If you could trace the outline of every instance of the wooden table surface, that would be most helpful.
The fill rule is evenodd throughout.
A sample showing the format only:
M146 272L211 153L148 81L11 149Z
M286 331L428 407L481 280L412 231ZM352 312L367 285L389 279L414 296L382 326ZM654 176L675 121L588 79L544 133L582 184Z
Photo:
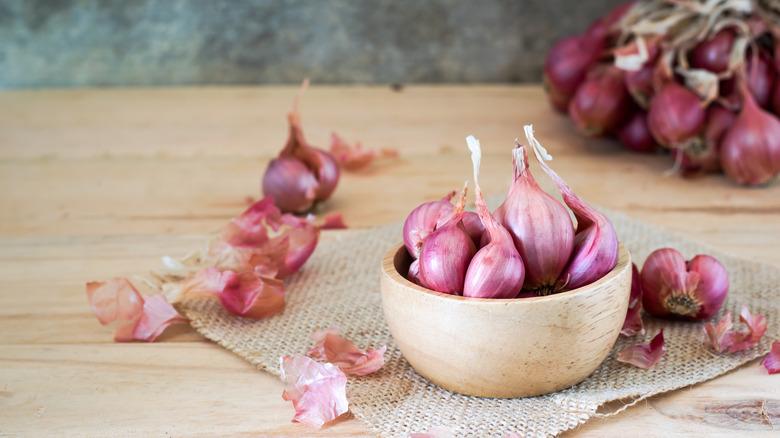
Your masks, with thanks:
M143 273L157 266L162 255L182 255L247 207L247 198L259 199L262 171L287 138L286 112L290 109L297 87L256 87L252 88L217 88L0 91L0 436L208 436L263 435L363 436L371 433L358 419L346 418L316 433L291 422L293 407L281 398L282 382L200 336L185 324L170 328L156 343L112 343L113 328L100 326L85 301L85 282ZM690 180L664 174L672 166L669 156L641 156L624 151L615 141L581 138L566 118L549 110L540 86L411 86L396 92L387 87L315 87L308 90L300 103L306 135L313 144L327 147L331 130L368 147L397 148L401 158L376 164L369 171L344 175L336 192L320 212L341 212L350 228L364 228L403 220L416 205L439 197L472 177L464 137L472 133L481 140L484 151L481 185L486 193L506 192L511 176L510 151L524 124L534 123L538 138L556 158L551 164L583 198L688 236L734 254L780 266L780 185L758 189L738 188L720 175ZM610 419L595 419L562 436L768 436L780 429L780 376L768 376L756 362L704 384L652 398Z

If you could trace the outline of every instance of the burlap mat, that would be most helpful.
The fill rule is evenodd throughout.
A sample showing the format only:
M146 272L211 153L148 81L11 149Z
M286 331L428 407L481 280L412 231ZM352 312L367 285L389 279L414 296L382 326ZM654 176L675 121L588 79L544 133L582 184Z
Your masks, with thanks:
M539 397L512 399L488 399L461 395L436 387L417 374L403 358L394 342L384 319L379 288L380 262L385 252L401 240L402 223L368 230L341 232L336 239L321 243L303 269L287 282L288 305L282 313L265 320L253 320L229 316L215 300L201 299L186 302L180 308L200 333L266 371L279 376L279 356L301 354L314 345L309 336L316 330L332 326L340 327L342 334L363 349L376 349L387 344L386 364L379 372L363 377L348 376L347 395L352 413L381 436L405 437L412 432L423 432L434 426L450 428L457 436L501 437L514 433L527 437L551 436L575 427L596 415L613 415L621 410L597 414L599 407L610 401L621 400L627 403L714 378L768 352L772 341L780 338L780 302L777 298L780 270L774 266L737 258L621 214L602 209L611 219L619 236L639 267L650 252L660 247L675 247L688 259L699 253L711 254L725 264L730 276L730 292L722 313L729 309L737 317L743 302L752 313L767 316L768 329L760 345L738 353L715 355L703 346L702 323L669 322L645 317L646 335L620 338L602 365L586 380L566 390ZM647 342L663 327L668 351L652 370L644 370L615 361L617 352L628 346Z

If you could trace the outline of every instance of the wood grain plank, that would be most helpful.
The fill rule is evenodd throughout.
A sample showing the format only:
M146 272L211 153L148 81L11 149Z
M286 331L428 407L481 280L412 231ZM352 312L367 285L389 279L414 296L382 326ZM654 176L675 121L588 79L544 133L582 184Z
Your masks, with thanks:
M342 420L320 431L313 431L290 421L294 414L292 406L281 399L283 384L278 378L258 371L247 362L213 344L206 342L137 344L0 346L0 407L3 411L0 436L55 436L78 437L105 436L240 436L264 434L274 436L299 436L304 435L330 437L367 435L361 422Z
M290 422L293 408L279 397L282 384L181 325L166 333L159 344L112 344L113 328L99 326L85 301L84 282L149 271L163 255L184 255L260 195L260 179L267 161L277 153L287 138L286 113L291 107L297 87L212 88L0 91L0 406L3 410L0 435L135 436L221 436L242 435L295 436L311 432ZM471 177L471 165L463 138L470 133L481 139L484 151L480 183L486 193L505 193L510 183L512 145L525 123L533 123L538 137L556 159L551 163L582 198L690 237L736 255L780 265L780 184L760 189L739 189L720 175L690 180L664 174L673 165L668 155L642 156L629 153L610 139L588 139L577 134L567 118L549 110L540 86L413 86L396 93L385 87L316 87L308 89L301 105L305 134L316 145L327 146L331 130L368 147L398 148L401 158L380 163L365 172L344 174L336 194L317 213L340 212L350 227L363 228L400 221L421 202L439 198ZM565 436L769 436L777 427L780 381L764 374L755 362L720 379L649 400L612 418L591 421ZM347 418L315 436L370 436L359 421ZM553 184L539 177L541 186L554 194Z

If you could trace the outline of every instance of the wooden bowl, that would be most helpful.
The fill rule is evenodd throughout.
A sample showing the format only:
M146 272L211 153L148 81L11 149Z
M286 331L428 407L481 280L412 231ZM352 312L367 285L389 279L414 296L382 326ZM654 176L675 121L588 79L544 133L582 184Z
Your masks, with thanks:
M631 261L629 252L621 244L617 266L600 280L582 288L544 297L508 299L478 299L439 293L411 283L405 277L412 259L402 243L389 251L382 260L381 290L384 313L392 335L404 356L418 373L438 386L458 393L483 397L513 398L541 395L569 387L585 379L597 368L609 353L619 334L626 315L630 293Z

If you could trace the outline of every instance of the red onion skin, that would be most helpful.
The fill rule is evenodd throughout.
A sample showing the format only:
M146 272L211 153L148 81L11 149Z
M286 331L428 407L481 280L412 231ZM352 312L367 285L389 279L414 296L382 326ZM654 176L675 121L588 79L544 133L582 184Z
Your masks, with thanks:
M408 215L403 227L403 239L406 247L411 256L416 260L419 256L420 250L422 243L430 234L449 220L452 216L454 207L449 200L456 192L452 192L449 196L443 198L442 200L426 202L417 207Z
M744 90L743 84L743 107L735 122L726 132L720 144L720 163L728 178L739 184L746 185L762 185L773 181L780 173L780 120L757 105L751 93Z
M493 214L498 222L508 230L525 265L525 282L522 290L546 295L552 292L555 284L568 263L574 244L574 228L567 210L558 200L541 190L528 169L528 156L525 147L518 144L514 152L513 166L514 170L514 180L505 201Z
M649 255L640 273L643 293L643 307L647 313L659 317L677 317L692 321L699 321L710 318L720 310L728 292L728 275L724 266L711 256L697 255L687 263L679 252L670 248L662 248Z
M697 95L692 91L675 81L669 81L663 87L658 94L654 96L649 107L647 123L651 133L658 143L666 147L676 147L696 137L700 132L706 119L706 112Z
M613 65L600 65L591 71L585 81L577 90L569 105L569 114L578 129L583 133L589 136L597 136L609 134L618 128L632 108L632 102L624 84L624 72Z
M709 38L699 43L691 52L689 56L691 67L698 69L705 69L717 73L721 73L727 70L729 65L729 60L735 37L733 30L727 28L719 31Z
M545 62L543 81L551 104L556 110L564 113L568 111L569 102L577 89L585 79L588 69L597 59L603 47L603 42L584 35L578 35L560 40L548 52Z
M270 161L263 177L262 184L262 190L265 196L272 196L275 200L277 207L283 212L302 213L311 208L315 200L319 184L310 169L297 159L290 157L281 156Z
M647 113L644 111L637 111L618 129L618 139L626 148L632 151L640 153L654 153L659 151L660 147L650 132L647 123Z
M419 262L420 281L424 287L439 292L451 294L462 295L466 272L470 262L476 252L476 248L472 240L466 232L461 222L462 214L457 214L453 218L440 228L434 231L423 243L420 251Z

